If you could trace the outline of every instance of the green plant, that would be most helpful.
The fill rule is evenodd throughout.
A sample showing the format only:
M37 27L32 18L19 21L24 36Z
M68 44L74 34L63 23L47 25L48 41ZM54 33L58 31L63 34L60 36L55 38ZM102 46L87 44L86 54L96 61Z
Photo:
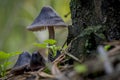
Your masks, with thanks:
M104 48L105 51L108 51L111 46L109 45L105 45Z
M46 48L52 50L53 55L55 58L57 50L61 49L59 48L61 47L54 45L56 44L56 40L51 39L47 39L49 40L46 40L42 43L34 43L34 45L40 48Z
M76 72L80 73L84 73L88 70L87 69L86 65L80 64L75 64L74 68Z
M6 73L7 66L11 64L11 62L7 61L4 62L4 63L0 65L0 76L3 77L7 74Z
M4 77L6 75L6 71L8 67L11 63L9 60L10 58L21 53L22 52L16 52L8 53L1 51L0 52L0 61L2 61L0 65L0 77Z

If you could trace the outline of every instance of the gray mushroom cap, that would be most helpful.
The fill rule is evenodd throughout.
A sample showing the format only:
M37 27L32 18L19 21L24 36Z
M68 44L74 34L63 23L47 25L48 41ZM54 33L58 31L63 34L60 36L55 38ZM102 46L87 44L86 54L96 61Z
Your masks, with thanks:
M56 10L54 10L50 7L48 6L44 6L46 7L43 7L39 15L38 16L31 25L26 28L31 31L36 31L45 29L50 26L54 26L55 28L66 27L67 26L60 16L54 11Z

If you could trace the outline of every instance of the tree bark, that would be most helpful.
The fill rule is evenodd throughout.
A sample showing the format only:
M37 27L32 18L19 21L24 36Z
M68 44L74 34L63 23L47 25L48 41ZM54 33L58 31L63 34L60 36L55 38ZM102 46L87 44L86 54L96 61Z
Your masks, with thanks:
M105 34L107 40L116 40L120 39L120 31L119 33L120 27L119 28L120 22L120 4L119 6L120 2L119 0L71 0L70 4L71 16L72 22L72 26L69 26L68 29L69 33L68 35L67 44L69 44L69 47L68 52L73 55L79 58L80 59L82 55L82 57L86 57L86 55L88 55L92 53L91 51L96 49L97 45L101 42L98 42L102 40L98 39L100 40L96 40L95 29L98 25L101 25L103 27L98 30L97 30L100 34L104 33L104 36ZM86 28L93 28L91 31L91 29L87 31ZM87 33L86 34L82 35L83 33ZM81 35L83 36L80 36Z
M68 51L70 53L79 58L81 58L81 55L84 55L87 51L85 47L86 43L87 41L88 43L88 39L92 38L88 35L92 35L91 34L82 36L83 37L78 37L77 36L81 34L84 30L85 29L89 27L87 26L91 27L97 25L101 23L101 12L99 12L100 10L100 1L102 0L96 0L96 1L94 0L71 0L70 4L71 14L72 22L72 26L73 27L69 28L69 33L72 33L68 35L68 40L69 40L68 44L70 41L70 40L74 40L71 43L71 45ZM95 5L95 3L96 3L98 2L99 5ZM75 37L77 37L77 38L75 40Z
M116 40L120 40L120 0L103 0L102 3L101 9L102 11L103 18L105 19L104 24L107 28L105 31L105 34L107 38L109 41Z

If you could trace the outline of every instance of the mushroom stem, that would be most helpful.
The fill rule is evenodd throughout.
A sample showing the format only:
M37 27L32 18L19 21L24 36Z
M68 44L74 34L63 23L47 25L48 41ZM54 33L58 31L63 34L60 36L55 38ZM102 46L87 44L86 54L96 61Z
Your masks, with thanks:
M48 28L49 34L49 39L55 39L55 35L54 28L53 26L49 26Z

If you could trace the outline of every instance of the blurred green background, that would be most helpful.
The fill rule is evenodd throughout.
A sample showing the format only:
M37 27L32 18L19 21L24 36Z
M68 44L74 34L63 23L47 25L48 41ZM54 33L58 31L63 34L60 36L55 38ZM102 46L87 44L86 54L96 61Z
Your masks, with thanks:
M69 5L70 0L0 0L0 51L10 52L21 51L31 51L35 49L35 46L34 48L33 43L38 42L42 42L44 37L45 40L47 36L47 31L33 33L33 32L26 30L26 27L32 23L33 21L38 15L39 14L42 7L48 5L53 7L56 11L63 19L67 24L70 24L70 14L69 16L65 18L64 16L68 13L70 12ZM67 27L66 29L56 30L56 39L58 43L57 45L61 46L64 42L67 37Z

